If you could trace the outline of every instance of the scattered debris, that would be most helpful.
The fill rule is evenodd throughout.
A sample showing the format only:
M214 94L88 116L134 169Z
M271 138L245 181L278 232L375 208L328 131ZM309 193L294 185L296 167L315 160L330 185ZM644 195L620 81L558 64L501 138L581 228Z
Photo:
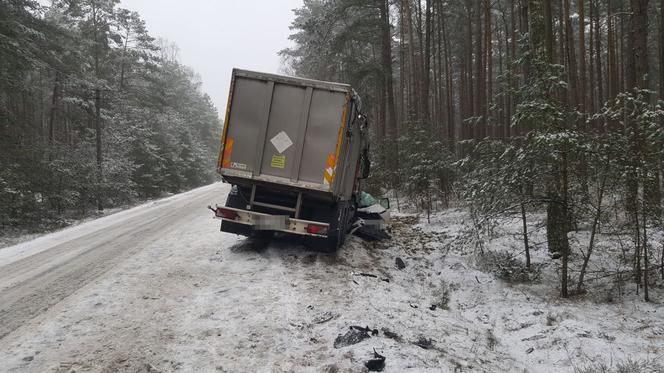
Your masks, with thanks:
M417 346L426 350L431 349L434 347L433 342L435 342L431 339L422 336L416 341L412 343Z
M371 333L372 336L377 336L378 334L378 329L370 329L367 325L366 327L354 326L350 326L351 329L354 329L368 333Z
M398 256L395 260L396 265L399 270L401 270L405 268L406 266L405 262L399 257Z
M368 277L373 278L379 278L378 276L370 273L353 273L353 275L358 276ZM388 278L380 278L381 281L388 283L390 283L390 279ZM354 282L359 285L354 279L353 282Z
M403 340L401 336L400 335L385 328L382 329L384 336L391 339L392 339L398 342L403 342Z
M21 359L24 361L29 362L34 360L34 356L27 356Z
M339 348L348 346L356 344L361 342L366 339L371 338L367 331L362 328L358 329L351 327L349 331L342 335L338 335L333 344L334 348Z
M531 346L530 348L526 350L526 354L529 354L533 352L534 350L533 346L532 348Z
M546 338L546 336L541 334L537 334L530 337L524 338L523 337L522 341L533 341L542 339Z
M391 236L384 231L368 225L364 225L352 230L353 234L365 240L370 242L374 241L387 240L391 239Z
M429 309L433 311L437 309L437 306L434 304L430 306Z
M378 354L375 349L373 349L374 353L374 357L366 362L365 363L365 367L370 371L377 371L379 372L384 370L386 357L382 355Z
M418 306L413 304L409 304L411 308L417 309L418 307Z
M312 321L315 324L321 324L329 321L339 316L337 315L339 314L335 314L329 311L325 312L325 313L315 316Z

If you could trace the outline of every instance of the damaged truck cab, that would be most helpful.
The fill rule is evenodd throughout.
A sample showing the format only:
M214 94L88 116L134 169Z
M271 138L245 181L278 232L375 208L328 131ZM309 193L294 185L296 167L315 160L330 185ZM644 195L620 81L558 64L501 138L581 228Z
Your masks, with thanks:
M221 219L221 231L249 236L266 235L277 232L306 236L311 245L334 251L342 244L354 218L361 186L360 180L367 177L369 172L367 120L361 111L361 100L349 85L246 71L234 68L221 141L222 145L218 161L218 170L224 181L233 185L224 206L214 208L215 216Z

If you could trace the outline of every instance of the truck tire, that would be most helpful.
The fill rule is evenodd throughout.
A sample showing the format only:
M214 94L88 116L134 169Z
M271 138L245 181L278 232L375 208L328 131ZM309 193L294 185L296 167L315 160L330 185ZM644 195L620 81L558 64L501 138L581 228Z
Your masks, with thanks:
M308 239L309 246L317 249L322 252L329 253L334 253L343 245L345 241L349 218L348 215L350 213L349 204L345 202L340 202L323 214L317 216L318 221L329 221L330 226L328 232L328 237L324 238L314 237L307 237Z

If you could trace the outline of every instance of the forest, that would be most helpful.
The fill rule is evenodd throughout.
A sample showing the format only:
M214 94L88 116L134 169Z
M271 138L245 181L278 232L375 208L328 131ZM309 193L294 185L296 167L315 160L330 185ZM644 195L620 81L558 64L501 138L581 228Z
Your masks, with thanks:
M139 14L119 7L119 0L57 0L49 3L27 0L1 0L0 5L0 207L0 230L4 235L13 231L53 229L67 224L68 219L77 219L98 211L205 185L215 180L215 168L221 125L211 99L201 91L201 80L191 69L178 63L178 48L169 42L152 38Z
M474 223L473 235L476 249L483 254L496 228L509 217L522 221L521 260L531 270L531 251L535 245L527 228L533 218L546 229L546 246L558 269L560 297L586 293L590 263L615 249L622 265L617 269L592 275L628 283L647 301L650 288L664 281L664 246L662 204L662 174L664 162L664 0L305 0L291 26L293 46L280 52L289 73L313 78L351 83L361 95L373 127L374 172L368 186L374 194L386 194L427 214L447 206L468 208Z

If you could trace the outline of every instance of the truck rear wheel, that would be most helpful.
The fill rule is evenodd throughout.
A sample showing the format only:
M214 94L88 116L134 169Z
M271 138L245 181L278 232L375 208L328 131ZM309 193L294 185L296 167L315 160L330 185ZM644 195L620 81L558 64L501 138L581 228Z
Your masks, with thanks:
M328 236L324 238L316 237L308 237L308 241L309 245L325 253L334 253L344 244L348 227L349 215L351 211L347 202L340 202L329 210L324 212L324 217L322 213L316 217L318 221L329 221L330 227L329 225Z

